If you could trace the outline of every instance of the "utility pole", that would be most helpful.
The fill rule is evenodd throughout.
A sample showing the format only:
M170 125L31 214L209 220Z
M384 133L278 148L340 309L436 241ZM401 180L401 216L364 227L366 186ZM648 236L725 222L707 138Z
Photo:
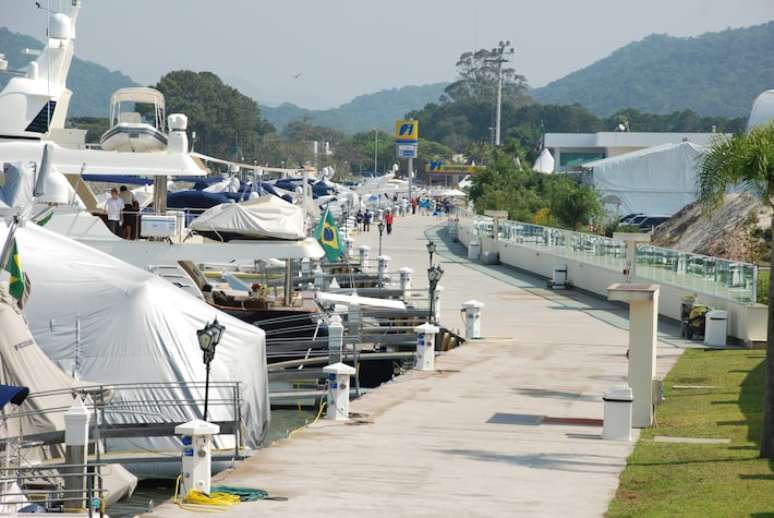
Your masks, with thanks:
M378 176L377 175L378 165L378 129L375 129L375 140L374 161L374 177Z
M511 45L510 39L506 41L500 41L497 48L495 50L497 57L485 60L488 63L496 63L498 67L498 82L497 89L496 112L495 141L495 146L498 147L501 145L501 125L502 103L503 69L503 64L510 62L510 56L516 52Z

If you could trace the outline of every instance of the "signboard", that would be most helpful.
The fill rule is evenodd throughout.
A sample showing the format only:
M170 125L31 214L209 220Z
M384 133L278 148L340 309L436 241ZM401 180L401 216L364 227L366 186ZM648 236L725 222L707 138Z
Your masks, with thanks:
M397 144L415 144L418 142L419 134L419 122L416 120L397 120L395 124L395 132L394 136Z
M474 174L479 167L473 165L459 164L448 164L442 161L428 161L426 169L427 173L442 174Z
M398 158L417 158L417 150L418 146L416 143L412 144L400 144L399 142L398 146Z

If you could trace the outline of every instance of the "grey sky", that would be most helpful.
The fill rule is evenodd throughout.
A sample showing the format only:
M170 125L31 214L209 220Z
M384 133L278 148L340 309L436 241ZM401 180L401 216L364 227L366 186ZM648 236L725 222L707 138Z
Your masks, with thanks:
M515 66L535 86L540 86L603 57L620 46L655 32L683 36L762 23L774 18L774 0L466 0L417 0L413 2L377 2L370 0L283 0L272 2L256 0L85 0L78 28L77 55L124 72L140 83L154 83L167 71L184 68L213 71L263 103L274 104L286 101L313 108L331 107L347 101L357 95L397 86L452 80L455 60L461 52L476 47L493 47L500 39L510 39L517 48ZM0 26L43 38L46 18L33 8L33 0L0 0ZM302 72L298 80L291 76Z

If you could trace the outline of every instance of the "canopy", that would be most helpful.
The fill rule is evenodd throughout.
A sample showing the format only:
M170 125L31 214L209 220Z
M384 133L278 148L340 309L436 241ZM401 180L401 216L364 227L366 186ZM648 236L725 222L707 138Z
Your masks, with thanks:
M555 170L555 161L549 150L545 147L541 152L533 165L533 170L540 173L548 174L552 174Z
M765 124L774 121L774 89L761 93L756 99L755 99L748 122L747 129L748 132L757 126Z
M209 232L239 234L242 238L298 240L305 238L303 215L302 209L272 195L267 195L246 202L235 204L221 204L207 210L191 223L190 228L200 232Z
M699 166L699 160L706 152L706 148L689 142L676 144L666 144L584 164L583 168L592 170L593 184L602 197L603 203L609 207L615 207L615 211L619 214L639 213L651 216L671 216L685 206L695 201L697 196L697 170Z
M40 141L11 141L0 143L0 163L32 162L40 163L44 146L48 145L50 152L50 163L60 172L65 175L86 173L93 175L128 175L151 176L171 176L176 175L203 176L207 174L207 170L200 161L188 154L176 153L140 153L109 151L72 149L62 147L52 142Z
M98 383L171 383L202 382L205 378L205 369L195 332L216 317L226 327L212 365L211 381L240 382L245 444L255 448L262 440L269 423L269 407L265 352L265 335L263 331L217 310L163 279L89 247L35 225L28 225L17 230L16 239L21 261L33 287L25 311L33 336L47 356L66 372ZM153 411L155 401L204 399L203 388L136 388L132 398L141 399ZM109 451L123 451L149 448L155 451L177 447L177 441L166 438L108 440ZM161 404L155 412L184 422L201 417L202 409L183 405L173 409ZM152 412L116 412L106 416L109 422L145 422L155 419ZM209 412L213 421L232 418L232 410L221 405L214 405ZM230 389L210 389L211 399L229 400L232 396ZM233 447L232 436L218 436L218 447ZM0 224L0 239L4 239L7 229Z
M115 104L117 102L131 102L153 104L159 105L163 109L165 106L165 100L163 95L158 90L147 87L128 87L117 90L111 97L111 104Z

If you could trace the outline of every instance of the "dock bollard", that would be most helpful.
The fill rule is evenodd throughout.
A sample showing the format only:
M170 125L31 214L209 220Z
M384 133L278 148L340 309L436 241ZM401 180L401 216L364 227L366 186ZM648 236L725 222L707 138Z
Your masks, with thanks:
M322 290L325 288L324 275L323 271L319 264L315 267L314 274L314 286L316 290Z
M435 337L439 331L439 328L429 323L426 323L414 328L417 335L417 341L414 368L423 371L434 371L435 342Z
M367 272L368 268L369 257L370 251L370 247L367 245L361 245L359 248L359 252L360 266L363 273Z
M346 256L351 263L354 253L354 241L351 237L347 237L344 239L345 243Z
M435 322L440 322L441 316L441 297L444 290L443 286L437 286L435 290L434 313Z
M74 466L62 470L70 476L64 477L65 501L65 507L73 509L83 509L85 501L86 478L87 447L89 440L89 428L90 414L79 396L76 396L71 406L64 415L65 425L65 464Z
M211 446L212 436L219 433L220 429L218 425L202 420L193 420L175 427L175 434L180 435L183 448L182 457L182 476L183 494L187 494L191 489L209 493L211 489Z
M381 286L383 287L385 283L386 273L388 271L390 262L392 257L386 255L382 255L378 257L378 280Z
M400 288L403 293L403 297L404 301L407 301L409 297L409 292L412 287L412 276L414 272L412 268L404 267L399 270L400 276Z
M462 309L465 314L465 339L477 339L481 338L481 311L485 304L476 300L470 300L463 303Z
M349 419L350 376L355 375L356 371L353 367L340 362L323 367L323 371L328 375L327 410L326 417L331 420L344 421Z
M328 337L329 359L330 363L333 364L342 362L343 339L343 326L341 317L336 314L332 315L328 324Z

